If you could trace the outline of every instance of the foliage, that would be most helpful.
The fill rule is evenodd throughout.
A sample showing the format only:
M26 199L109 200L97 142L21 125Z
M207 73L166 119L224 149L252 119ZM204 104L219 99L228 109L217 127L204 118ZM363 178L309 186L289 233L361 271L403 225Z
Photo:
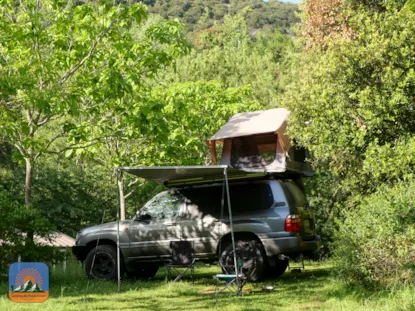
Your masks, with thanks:
M276 98L279 91L279 74L281 65L284 61L286 55L293 45L289 37L278 32L265 31L259 32L253 37L249 33L244 13L240 13L236 16L226 15L222 24L201 31L194 40L195 47L190 53L178 59L174 68L164 74L164 79L168 81L180 82L204 80L218 80L226 87L236 87L248 85L252 87L254 96L263 106L270 107L277 105Z
M29 244L25 243L26 239L24 232L31 230L38 236L47 238L50 231L54 230L53 224L43 217L39 211L32 209L26 209L23 203L19 202L21 199L11 196L5 189L0 188L0 211L3 219L8 221L0 221L0 273L6 272L9 264L16 261L19 255L23 261L41 261L50 262L53 257L56 261L61 258L51 247Z
M414 182L409 183L399 183L395 186L390 188L382 187L374 194L364 199L358 209L345 213L345 220L340 226L335 235L335 245L336 273L339 277L347 282L364 285L369 287L392 286L399 284L413 284L415 277L415 199Z
M315 47L325 49L332 40L338 38L351 38L356 34L349 24L350 20L354 18L356 12L363 9L369 14L375 14L387 11L396 12L406 6L410 8L413 0L389 0L385 1L371 0L305 0L303 5L301 6L302 10L301 14L302 20L301 27L301 32L305 40L307 48Z
M66 151L69 156L73 149L90 147L104 137L120 134L120 122L114 122L114 118L128 110L126 106L133 93L142 91L144 78L153 77L160 68L171 63L173 58L185 51L186 45L179 30L179 24L174 21L167 21L147 29L145 38L139 42L134 41L129 31L135 24L139 26L147 16L146 7L140 4L115 6L113 2L104 0L81 5L70 3L46 0L42 1L26 0L16 5L15 1L4 1L0 9L0 35L2 39L0 46L1 57L0 62L0 116L3 122L0 126L0 137L14 146L20 152L20 158L26 160L26 205L31 206L31 184L33 165L40 156L46 153L57 153Z
M189 0L172 1L164 0L155 0L153 1L144 1L149 7L149 12L161 15L166 18L175 17L179 18L185 23L187 31L192 32L198 31L213 26L216 22L220 22L228 14L234 15L237 14L247 7L251 10L247 13L247 25L250 30L266 28L271 28L280 32L285 33L289 32L291 27L299 21L296 15L297 9L297 5L290 3L285 3L277 1L245 0L232 1L226 0L203 0L205 1Z
M354 250L345 236L354 234L359 228L353 221L360 217L368 218L371 213L358 210L366 208L366 197L381 187L392 186L401 180L412 181L415 167L414 140L414 116L413 104L415 97L414 78L415 60L413 56L415 27L413 11L401 9L391 2L381 8L374 8L371 4L351 1L342 7L336 7L337 13L347 17L347 23L351 36L331 30L326 32L314 29L318 34L322 34L320 44L312 45L292 58L290 71L284 74L284 93L280 100L291 110L289 131L297 141L312 151L318 175L307 183L309 198L317 216L320 234L324 237L324 243L331 251L342 252L345 270L341 270L346 279L357 283L365 262L354 259L357 266L353 272L352 262L346 254L353 251L356 258L370 258L368 252L378 256L374 260L379 260L383 253L390 259L394 256L393 252L385 249L382 245L365 243ZM369 271L364 282L371 286L383 285L379 275L385 271ZM347 212L354 213L349 224L344 224L345 217L350 217ZM316 24L329 30L330 22ZM333 18L333 25L339 26L338 19ZM315 7L318 14L318 3L314 2ZM339 234L333 237L333 232L338 230ZM390 284L396 282L388 276ZM326 242L335 242L330 247ZM373 228L376 233L381 228Z
M157 150L149 150L153 155L157 155L158 159L152 159L145 149L143 153L152 163L182 165L205 165L211 162L206 140L223 126L231 116L239 112L258 110L262 107L258 102L252 99L252 89L248 87L225 88L221 83L213 81L212 82L198 81L197 82L177 83L170 84L168 88L158 87L153 90L154 100L161 103L164 99L163 120L166 124L168 136L166 141L157 138Z
M351 37L351 33L350 29L347 25L347 17L344 2L344 0L319 0L315 1L309 0L305 0L303 7L303 22L301 26L302 33L307 43L307 47L320 46L325 47L330 39L336 38L339 36Z
M342 217L341 212L347 203L348 197L348 193L345 193L340 180L328 167L327 163L319 163L315 169L315 175L311 178L305 178L303 179L310 206L315 218L317 234L321 236L322 248L319 253L323 257L330 257L332 253L332 245L334 232L338 227L336 220Z
M397 14L393 11L373 14L361 11L350 21L358 35L355 39L339 39L330 44L325 52L314 50L301 54L302 65L294 69L296 78L286 89L283 101L291 111L290 131L297 141L310 149L319 160L329 162L332 171L339 176L345 189L355 194L363 194L375 190L377 186L383 183L392 183L403 178L411 178L414 172L414 148L404 148L413 145L414 125L415 115L413 107L415 97L414 78L415 61L413 54L415 47L415 18L412 12L401 12Z

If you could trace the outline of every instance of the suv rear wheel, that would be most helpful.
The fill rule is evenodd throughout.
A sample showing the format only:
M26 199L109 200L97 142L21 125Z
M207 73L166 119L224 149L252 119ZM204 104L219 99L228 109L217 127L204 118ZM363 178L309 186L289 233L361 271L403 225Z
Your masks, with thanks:
M85 267L87 276L92 279L111 280L117 280L118 276L117 263L117 252L115 247L110 245L99 245L92 249L88 254L85 261ZM123 272L123 264L121 261L121 268L120 273L122 278Z
M260 280L263 275L265 268L265 259L264 252L262 248L262 245L255 240L236 240L234 245L237 245L236 251L237 259L240 258L241 260L240 252L238 248L239 242L245 242L255 244L256 254L255 260L243 259L242 268L242 272L247 276L248 280L255 282ZM230 241L224 248L221 254L220 258L220 262L222 269L224 273L235 274L233 250L232 244Z
M270 274L271 275L274 277L280 277L286 270L288 266L288 261L287 259L283 260L277 259L275 261L275 266L269 268Z

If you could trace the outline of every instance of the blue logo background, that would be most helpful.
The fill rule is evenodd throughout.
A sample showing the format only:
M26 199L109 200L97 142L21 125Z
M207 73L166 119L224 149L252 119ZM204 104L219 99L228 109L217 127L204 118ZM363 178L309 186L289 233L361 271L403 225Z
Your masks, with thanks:
M41 262L16 262L11 265L9 269L9 291L13 290L12 286L16 289L16 284L19 274L25 269L31 269L36 270L41 277L41 281L42 285L41 287L43 291L49 291L49 269L47 265ZM30 276L35 277L35 274ZM31 271L33 270L28 270Z

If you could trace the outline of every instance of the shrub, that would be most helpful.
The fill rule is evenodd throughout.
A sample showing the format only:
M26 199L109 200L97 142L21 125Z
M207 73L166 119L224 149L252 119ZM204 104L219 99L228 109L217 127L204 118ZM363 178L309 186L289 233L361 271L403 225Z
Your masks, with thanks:
M360 204L359 208L345 213L345 220L339 224L339 228L335 234L334 251L334 256L337 268L336 272L340 278L349 283L357 284L372 288L383 287L391 287L403 284L413 283L415 279L414 267L415 259L415 182L400 182L393 188L382 187L374 194L369 196Z
M0 211L1 215L0 224L0 274L6 273L9 265L17 260L19 255L23 261L41 261L46 262L59 261L63 256L52 247L36 245L27 241L25 232L29 232L48 239L50 232L54 230L54 226L35 209L28 209L16 199L12 197L5 191L0 188Z

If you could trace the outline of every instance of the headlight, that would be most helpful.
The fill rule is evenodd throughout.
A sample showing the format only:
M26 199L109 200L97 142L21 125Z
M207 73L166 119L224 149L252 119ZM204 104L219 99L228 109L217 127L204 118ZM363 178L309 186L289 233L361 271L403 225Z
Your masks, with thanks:
M79 241L79 239L81 235L81 231L80 231L78 232L77 232L75 240L75 245L77 245Z

